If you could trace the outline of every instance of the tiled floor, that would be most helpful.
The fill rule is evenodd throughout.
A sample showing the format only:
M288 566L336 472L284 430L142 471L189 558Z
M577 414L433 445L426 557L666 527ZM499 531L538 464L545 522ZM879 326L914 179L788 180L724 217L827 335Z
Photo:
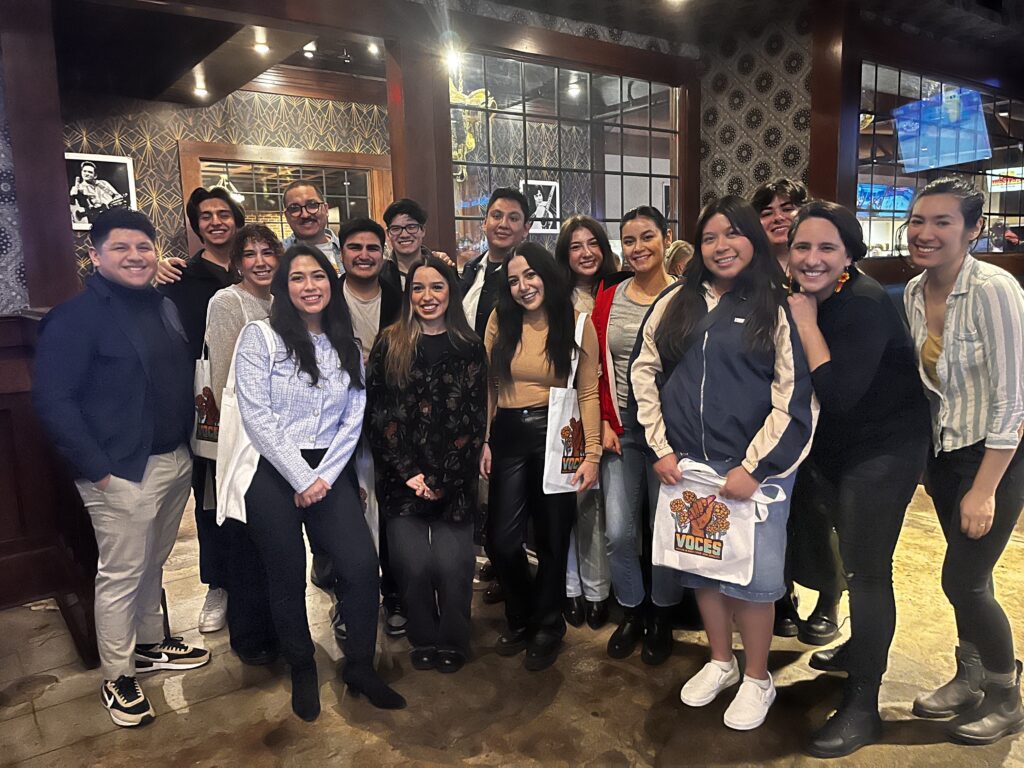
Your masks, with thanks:
M328 598L310 588L308 602L320 668L323 715L310 725L291 715L285 667L245 668L228 649L226 631L200 636L195 628L204 593L198 580L194 529L188 512L165 576L173 630L212 649L214 657L208 667L182 674L157 674L141 680L159 716L151 726L131 730L114 727L98 699L99 673L82 669L57 610L43 604L0 612L0 765L49 766L163 766L452 765L744 765L799 766L819 763L800 754L800 742L837 701L840 680L812 672L805 664L808 650L795 640L776 641L770 662L780 691L766 725L751 733L730 732L720 722L728 698L696 711L679 703L678 686L706 660L702 634L677 631L674 656L663 667L648 668L636 657L616 662L603 653L611 625L599 632L570 628L565 650L554 668L540 674L523 671L521 658L499 658L491 649L502 624L501 607L474 604L476 659L455 676L411 670L405 641L382 640L379 666L385 678L410 700L407 711L380 713L363 700L350 699L333 676L339 653L327 622ZM896 558L899 627L883 692L884 741L840 763L859 766L1024 766L1024 736L983 748L955 747L944 740L941 723L915 720L909 706L918 690L944 682L952 668L953 617L938 588L942 543L927 497L919 492L907 521ZM996 583L1017 635L1018 648L1024 648L1024 532L1018 531L1000 565Z

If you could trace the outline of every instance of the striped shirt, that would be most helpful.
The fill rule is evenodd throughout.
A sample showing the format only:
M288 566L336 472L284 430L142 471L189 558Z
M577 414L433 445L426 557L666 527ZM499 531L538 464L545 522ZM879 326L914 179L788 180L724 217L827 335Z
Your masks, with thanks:
M937 387L926 374L920 362L920 352L928 335L924 291L927 272L914 277L907 286L904 300L919 361L920 374L932 407L933 446L935 453L952 451L984 441L986 448L1015 450L1024 430L1024 291L1013 276L999 267L980 261L968 254L947 300L941 352L936 368L939 382Z
M305 491L320 477L329 485L333 485L353 455L360 437L366 398L365 390L351 387L348 373L341 367L339 358L326 334L312 335L320 378L316 386L311 386L307 374L300 372L294 356L284 357L285 343L278 335L276 339L277 350L272 364L263 333L250 323L243 329L236 357L236 392L240 414L247 433L260 454L273 465L297 492ZM306 449L328 449L319 466L313 470L300 453Z

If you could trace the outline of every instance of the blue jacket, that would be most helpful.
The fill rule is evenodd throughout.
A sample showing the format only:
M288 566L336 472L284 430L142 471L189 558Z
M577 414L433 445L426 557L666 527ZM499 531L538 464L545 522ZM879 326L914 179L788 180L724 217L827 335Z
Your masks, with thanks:
M152 449L154 412L158 409L174 409L173 416L181 424L191 424L193 410L192 373L186 337L173 301L163 298L159 312L173 343L163 352L180 361L173 369L182 379L163 383L182 395L171 402L152 402L145 343L133 317L132 308L117 296L107 281L93 276L82 293L52 310L42 322L36 353L33 392L34 406L44 426L59 451L71 464L76 477L95 482L110 474L136 482L141 480ZM189 437L187 427L180 438L186 443Z

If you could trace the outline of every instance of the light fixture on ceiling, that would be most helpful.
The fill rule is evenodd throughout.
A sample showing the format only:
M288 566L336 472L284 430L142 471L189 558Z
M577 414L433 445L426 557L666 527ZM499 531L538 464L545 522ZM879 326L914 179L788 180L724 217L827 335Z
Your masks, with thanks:
M193 92L195 96L201 99L205 99L209 96L209 92L206 86L205 73L200 65L194 71L194 87Z
M369 54L374 57L378 56L380 52L379 46L374 42L370 42L367 47Z
M578 80L574 79L568 83L566 92L567 96L572 99L577 99L581 94L582 90Z
M254 41L253 50L262 55L266 55L271 50L267 42L266 29L262 27L254 27Z
M195 96L199 97L204 99L208 97L209 93L207 89L202 87L196 86L193 92Z
M311 41L303 47L303 54L305 58L310 59L314 58L314 56L317 50L317 45L315 41Z
M347 51L347 47L343 49L343 53L341 57L341 61L346 64L352 63L353 59L351 55Z

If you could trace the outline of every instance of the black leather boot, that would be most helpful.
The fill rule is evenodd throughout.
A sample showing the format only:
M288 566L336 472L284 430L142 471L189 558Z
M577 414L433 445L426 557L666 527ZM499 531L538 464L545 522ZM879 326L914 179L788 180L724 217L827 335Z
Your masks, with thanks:
M798 633L799 641L805 644L818 646L825 645L833 641L838 635L837 609L839 600L836 596L825 593L819 593L819 597L816 605L808 619L800 627Z
M984 695L981 689L984 672L977 650L971 643L962 641L956 651L956 660L957 670L954 678L934 691L920 695L915 699L912 711L916 716L924 718L945 718L969 711L980 704Z
M620 659L630 656L643 636L644 630L641 605L634 607L623 607L623 617L618 627L610 636L607 646L607 653L611 658Z
M773 635L779 637L796 637L799 633L801 621L798 613L795 594L790 591L775 603L775 615L773 631Z
M297 716L306 721L315 721L321 712L317 670L314 665L302 667L293 667L291 671L292 693L292 709Z
M862 747L879 741L882 730L882 723L878 710L878 693L881 682L848 680L844 688L842 700L837 710L822 727L811 736L806 748L806 753L819 758L835 758L849 755Z
M671 608L652 606L645 628L641 658L644 663L653 666L662 664L671 656L673 645Z
M1022 705L1020 688L1021 672L1021 662L1017 660L1015 672L1004 674L993 674L986 670L982 687L984 698L981 704L974 710L968 713L952 728L950 735L953 740L970 745L984 745L991 744L1008 735L1024 730L1024 709Z
M847 667L848 663L848 641L837 646L812 653L810 658L809 665L812 668L821 671L837 673L844 673L848 671Z
M585 621L586 611L585 599L581 596L567 597L566 596L562 611L565 621L574 627L581 627Z
M594 630L599 630L607 623L609 616L608 599L598 601L588 601L586 604L586 620L589 627Z

